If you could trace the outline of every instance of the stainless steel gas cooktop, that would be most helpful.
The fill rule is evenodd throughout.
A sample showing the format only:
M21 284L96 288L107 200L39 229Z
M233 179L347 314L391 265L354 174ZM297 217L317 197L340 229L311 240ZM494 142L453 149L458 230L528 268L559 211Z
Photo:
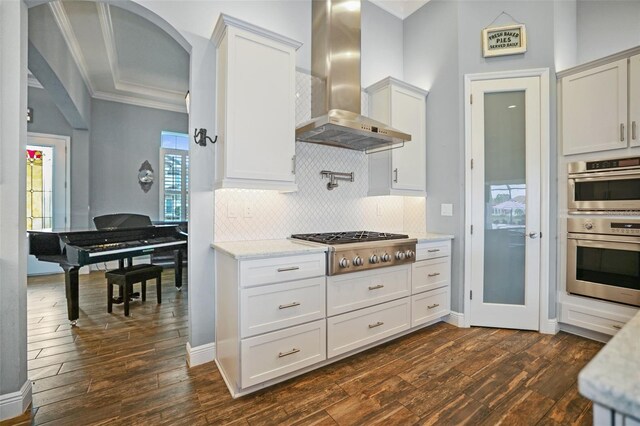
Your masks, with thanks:
M328 246L327 261L327 275L335 275L365 270L399 265L409 263L413 263L415 259L416 239L411 239L408 235L368 231L352 231L350 232L318 233L312 234L293 234L290 238L308 241Z

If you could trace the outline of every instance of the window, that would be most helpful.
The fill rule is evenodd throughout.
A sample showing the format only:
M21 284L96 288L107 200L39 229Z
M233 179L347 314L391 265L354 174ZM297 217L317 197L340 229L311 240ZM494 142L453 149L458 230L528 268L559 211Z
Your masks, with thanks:
M53 150L51 147L39 146L28 146L26 153L27 168L26 169L26 200L27 230L34 230L51 229L53 212L52 204L53 162Z
M189 183L188 179L189 161L189 136L186 134L162 131L161 136L160 163L160 219L164 221L187 221L189 216L188 211L188 193Z

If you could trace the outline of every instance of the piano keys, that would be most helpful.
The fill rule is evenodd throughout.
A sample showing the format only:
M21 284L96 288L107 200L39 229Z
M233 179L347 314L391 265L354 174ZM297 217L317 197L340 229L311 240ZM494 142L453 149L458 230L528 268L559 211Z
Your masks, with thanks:
M65 289L67 301L68 318L74 326L79 316L79 279L78 272L81 266L142 256L164 251L174 251L175 273L175 284L179 290L182 285L182 261L183 253L187 248L187 234L181 231L177 225L156 225L136 228L96 230L88 231L66 231L62 232L48 231L29 231L29 253L41 261L57 263L61 266L65 273Z

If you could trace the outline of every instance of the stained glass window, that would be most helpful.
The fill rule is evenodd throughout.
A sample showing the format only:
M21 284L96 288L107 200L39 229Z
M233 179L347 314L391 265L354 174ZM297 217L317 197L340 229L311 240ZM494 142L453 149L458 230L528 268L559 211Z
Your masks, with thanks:
M39 147L29 146L26 153L27 168L26 171L26 198L27 230L33 230L50 229L52 226L52 181L53 169L52 167L53 149L49 147Z
M161 220L170 221L184 221L188 220L188 183L189 153L188 149L189 145L189 135L171 132L161 132L161 139L160 160L161 164L160 201Z

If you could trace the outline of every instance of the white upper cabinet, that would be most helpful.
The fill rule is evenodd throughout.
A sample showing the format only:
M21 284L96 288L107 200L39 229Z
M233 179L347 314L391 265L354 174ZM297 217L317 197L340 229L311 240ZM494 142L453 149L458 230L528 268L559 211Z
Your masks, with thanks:
M629 76L630 85L629 90L629 100L630 118L629 122L630 130L629 140L631 146L640 146L640 54L630 57Z
M403 132L410 134L412 139L402 147L369 155L369 188L368 195L393 195L426 196L426 98L429 92L389 77L365 89L369 96L369 116L373 119L384 123Z
M295 180L295 52L302 44L288 38L225 15L221 15L214 31L213 38L217 48L217 101L216 105L218 142L216 148L215 188L234 188L271 189L283 191L297 191Z
M562 151L564 155L593 152L631 147L640 145L640 138L638 134L640 122L640 55L631 56L639 50L635 49L630 52L628 51L565 71L559 74L561 95L561 123Z

